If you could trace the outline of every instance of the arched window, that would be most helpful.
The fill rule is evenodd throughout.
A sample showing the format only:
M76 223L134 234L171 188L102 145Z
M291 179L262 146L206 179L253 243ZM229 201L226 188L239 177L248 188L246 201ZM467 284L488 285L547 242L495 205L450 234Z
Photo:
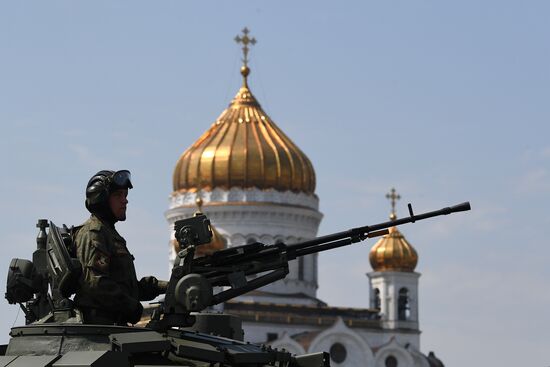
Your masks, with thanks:
M249 238L248 238L246 243L248 244L252 244L258 242L256 239L257 238L251 237Z
M388 367L396 367L398 366L398 362L396 358L393 355L389 355L385 360L385 366Z
M340 343L337 342L331 346L329 352L331 360L335 362L336 363L340 364L344 362L347 356L347 351L345 347L345 346Z
M399 290L398 305L398 320L403 321L407 321L410 317L410 306L408 293L408 289L406 288L402 288Z
M374 292L373 308L380 310L381 308L381 304L380 291L377 287L376 289L375 287Z

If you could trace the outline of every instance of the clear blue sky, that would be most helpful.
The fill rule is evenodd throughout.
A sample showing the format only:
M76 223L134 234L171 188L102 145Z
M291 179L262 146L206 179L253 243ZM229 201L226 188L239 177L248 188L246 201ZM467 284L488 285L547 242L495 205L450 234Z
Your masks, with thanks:
M323 218L320 235L385 220L390 210L384 194L394 185L402 196L397 214L406 215L406 202L412 202L417 213L468 200L472 201L472 212L402 227L402 231L419 252L421 341L423 352L434 350L448 366L545 366L550 364L549 214L550 190L550 3L546 1L361 1L339 2L307 1L156 2L154 1L16 1L0 3L0 154L2 177L0 181L2 268L6 271L11 257L30 258L35 245L37 218L49 218L58 223L79 224L88 216L82 201L87 178L102 168L131 169L135 188L131 191L128 221L119 226L134 252L139 275L168 276L168 226L162 213L168 208L172 171L179 156L220 114L240 86L240 51L233 39L246 24L259 42L251 52L250 86L269 116L310 156L316 170ZM331 305L368 306L368 252L374 241L320 256L320 297ZM2 305L1 342L8 340L7 331L17 316L17 306Z

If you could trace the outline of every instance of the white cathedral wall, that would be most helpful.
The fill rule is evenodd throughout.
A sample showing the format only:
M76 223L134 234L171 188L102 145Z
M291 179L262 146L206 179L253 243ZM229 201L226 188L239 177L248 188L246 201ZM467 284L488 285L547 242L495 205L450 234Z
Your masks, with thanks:
M319 328L314 326L298 324L297 325L285 324L275 324L248 322L244 321L243 324L243 328L245 331L244 340L254 343L265 343L267 340L267 333L276 333L278 338L282 338L286 334L292 336L301 333L319 330Z
M403 332L383 330L369 329L364 329L354 328L353 330L356 332L373 347L378 347L387 343L393 338L397 340L398 343L404 346L406 345L410 345L418 349L420 348L420 332Z
M296 355L303 355L307 353L306 350L286 333L282 333L284 334L278 339L270 344L272 348L283 349L283 348L290 353Z
M331 366L344 366L349 367L370 366L374 366L374 356L371 344L364 339L356 332L345 325L342 319L339 316L333 326L323 331L313 339L308 349L308 353L313 353L318 352L329 351L334 344L338 343L344 346L346 352L345 359L339 363L331 357Z
M350 328L339 319L334 325L328 328L309 325L296 324L298 325L267 323L243 322L244 336L245 340L255 343L266 343L267 339L267 333L277 333L278 340L268 343L275 347L282 343L279 341L286 336L291 336L305 332L322 332L315 338L317 345L314 349L311 347L305 352L310 353L317 351L315 348L322 348L327 347L323 351L328 351L332 345L337 342L343 344L350 353L356 355L346 362L361 360L368 357L361 353L356 353L355 345L367 345L371 348L378 349L392 343L393 339L398 344L400 349L407 347L407 354L409 349L419 351L420 337L418 332L414 333L410 332L393 332L386 330L382 330L362 328ZM412 365L416 366L421 362L416 362ZM324 337L326 341L321 342ZM311 346L314 346L313 340ZM359 338L362 342L358 342Z
M171 197L169 210L165 214L167 220L170 225L170 239L174 240L173 223L178 220L190 217L197 211L196 200L199 196L203 202L202 210L208 217L219 233L227 239L229 247L243 245L250 242L260 241L266 244L273 244L277 242L291 244L316 237L322 215L318 210L318 198L313 195L308 195L303 193L281 192L275 190L243 189L233 188L229 190L215 189L211 191L202 190L198 192L177 193ZM289 275L284 279L261 288L263 291L281 294L292 294L301 293L314 298L318 287L317 266L317 255L305 256L303 262L303 275L300 280L297 260L289 262ZM176 254L171 250L171 264ZM291 299L284 303L293 303Z
M289 342L289 336L307 332L320 332L312 341L305 353L312 353L316 352L329 351L332 345L336 343L342 344L346 349L347 357L341 364L331 361L331 366L374 366L374 356L371 348L376 345L363 338L361 334L356 332L358 330L348 328L339 317L334 325L328 328L317 327L310 325L301 325L256 323L244 322L243 327L246 331L244 336L245 340L257 343L265 343L267 338L267 332L272 333L277 333L278 339L268 343L274 347L284 347L291 351L297 350L295 343Z
M397 366L422 367L417 362L410 351L402 344L395 339L392 339L385 345L376 351L375 358L375 367L386 367L386 359L392 355L397 361Z

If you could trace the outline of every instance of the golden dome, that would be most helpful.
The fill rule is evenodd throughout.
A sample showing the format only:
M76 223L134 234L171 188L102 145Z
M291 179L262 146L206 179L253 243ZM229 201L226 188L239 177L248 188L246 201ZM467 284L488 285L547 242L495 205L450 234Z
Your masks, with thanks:
M243 76L243 85L228 107L199 139L181 155L176 165L173 176L173 192L181 192L222 188L227 190L233 187L246 188L273 189L281 191L288 190L313 194L315 189L315 172L309 159L280 129L266 114L248 87L247 80L250 70L246 64L240 69Z
M369 260L374 271L392 271L413 272L418 262L418 254L414 248L404 237L396 227L391 227L388 234L384 235L372 248L369 254ZM396 201L402 198L393 187L385 197L391 201L391 207L390 220L395 221L397 217L395 210Z
M394 226L389 229L389 234L383 236L372 248L369 254L369 260L374 271L394 271L413 272L418 262L418 254L414 248Z

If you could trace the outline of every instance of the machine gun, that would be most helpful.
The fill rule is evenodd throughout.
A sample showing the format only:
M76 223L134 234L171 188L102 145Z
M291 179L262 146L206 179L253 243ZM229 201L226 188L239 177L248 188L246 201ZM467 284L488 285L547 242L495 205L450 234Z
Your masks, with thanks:
M412 206L408 203L409 217L389 221L373 225L356 228L293 244L278 243L271 245L256 243L224 249L207 256L194 257L196 247L210 242L212 237L210 222L204 214L197 214L193 217L175 221L175 236L182 250L177 255L167 287L164 301L154 313L147 327L160 331L166 330L172 327L191 327L195 321L195 317L190 313L202 311L211 306L221 303L250 291L284 278L289 272L288 262L299 257L348 245L370 238L387 234L390 227L438 216L472 209L468 201L454 206L417 215L413 213ZM219 290L216 294L213 290Z
M74 232L74 227L68 228L64 225L60 228L44 219L39 219L37 225L39 233L36 240L37 248L33 254L33 261L15 258L10 263L7 280L6 298L10 304L18 303L25 314L27 324L40 320L42 322L61 322L75 316L73 303L69 297L75 292L78 285L78 280L82 272L82 266L78 260L71 256L71 252L74 252L72 240ZM50 229L46 233L46 228Z

